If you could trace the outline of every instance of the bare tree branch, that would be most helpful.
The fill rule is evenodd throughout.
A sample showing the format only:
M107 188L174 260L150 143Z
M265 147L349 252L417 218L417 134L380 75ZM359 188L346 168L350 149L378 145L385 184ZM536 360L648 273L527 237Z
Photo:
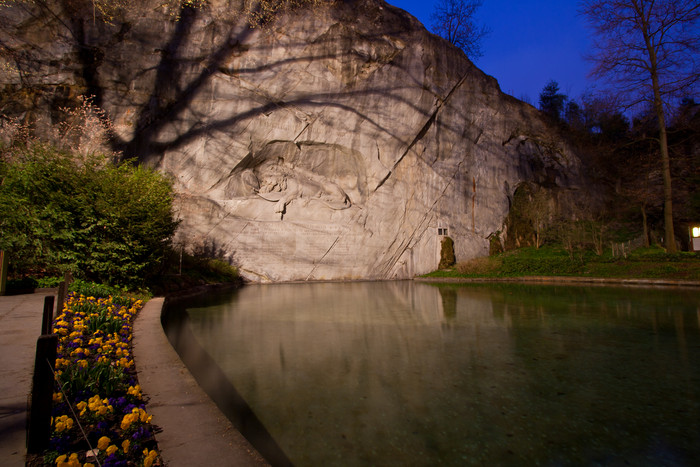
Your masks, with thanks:
M644 102L652 104L659 126L659 143L663 168L665 240L667 251L676 251L672 209L672 188L666 124L667 107L686 93L696 92L700 77L700 61L697 54L700 49L700 1L696 0L681 2L674 0L583 0L580 9L595 34L594 47L595 52L590 58L594 64L592 76L606 80L631 107Z
M439 0L436 5L431 17L433 32L447 40L454 45L461 48L470 59L482 57L481 40L489 33L488 29L475 23L474 17L477 10L482 4L482 0Z

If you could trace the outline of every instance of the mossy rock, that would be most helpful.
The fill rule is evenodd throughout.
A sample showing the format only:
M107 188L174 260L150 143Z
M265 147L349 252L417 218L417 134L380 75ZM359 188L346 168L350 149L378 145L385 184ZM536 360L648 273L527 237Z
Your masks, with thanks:
M438 269L445 269L450 267L454 265L456 261L454 250L454 244L453 240L449 237L443 237L441 244L441 248L440 261Z

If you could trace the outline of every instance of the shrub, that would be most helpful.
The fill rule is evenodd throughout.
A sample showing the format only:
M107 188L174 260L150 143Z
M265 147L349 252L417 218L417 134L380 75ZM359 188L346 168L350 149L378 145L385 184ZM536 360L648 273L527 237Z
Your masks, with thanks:
M8 294L31 293L34 289L38 287L38 282L34 278L26 277L22 277L24 278L8 280L6 286L6 290Z
M46 288L54 288L58 287L63 280L63 278L56 276L52 277L44 277L36 279L37 283L37 287Z
M17 147L0 147L0 215L0 248L10 252L11 267L16 275L42 272L55 273L71 271L79 277L107 284L141 288L149 278L157 274L177 224L173 219L171 182L151 169L129 163L114 164L105 156L79 157L40 143L30 143L20 151Z
M524 248L501 256L502 266L500 271L502 275L509 276L550 275L569 275L578 274L583 272L584 260L585 252L581 252L581 261L573 260L564 249L546 246L538 250L533 247Z
M207 264L209 269L213 275L219 277L223 281L232 281L238 278L239 274L237 268L221 260L217 259L210 259Z

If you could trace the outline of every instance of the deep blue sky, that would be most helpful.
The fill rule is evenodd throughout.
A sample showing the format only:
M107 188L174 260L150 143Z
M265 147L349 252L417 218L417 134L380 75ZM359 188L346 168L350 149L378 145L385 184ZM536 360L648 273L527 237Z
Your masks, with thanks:
M589 51L590 42L584 19L577 15L577 0L484 0L477 14L479 22L492 31L483 41L483 57L474 62L481 70L497 79L503 91L518 98L526 98L537 107L539 93L549 80L553 79L559 83L560 90L572 98L579 100L580 95L594 84L586 78L591 66L582 56ZM430 17L436 0L388 0L388 2L411 13L430 30Z

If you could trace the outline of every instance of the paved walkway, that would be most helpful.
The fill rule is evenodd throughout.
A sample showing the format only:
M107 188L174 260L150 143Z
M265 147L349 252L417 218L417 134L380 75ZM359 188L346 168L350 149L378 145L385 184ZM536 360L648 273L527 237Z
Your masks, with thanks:
M9 296L0 296L0 379L0 465L10 467L20 467L25 466L27 405L28 397L31 390L33 370L37 340L41 333L42 316L45 296L54 294L53 289L32 294Z
M162 429L162 433L157 434L159 449L166 465L170 467L213 466L253 466L268 465L264 460L221 412L196 382L168 341L160 322L163 298L155 298L150 300L138 314L134 325L133 352L139 380L144 396L150 399L147 404L147 411L153 415L153 423Z
M223 415L195 381L167 340L160 322L163 298L156 298L149 301L137 316L134 326L133 351L139 379L144 395L149 399L146 410L153 415L153 423L162 429L157 438L162 457L169 467L185 467L210 465L225 466L255 466L266 465L265 461ZM44 296L55 294L52 290L31 294L0 297L0 466L5 467L25 466L27 401L31 388L36 342L40 334L44 300Z

